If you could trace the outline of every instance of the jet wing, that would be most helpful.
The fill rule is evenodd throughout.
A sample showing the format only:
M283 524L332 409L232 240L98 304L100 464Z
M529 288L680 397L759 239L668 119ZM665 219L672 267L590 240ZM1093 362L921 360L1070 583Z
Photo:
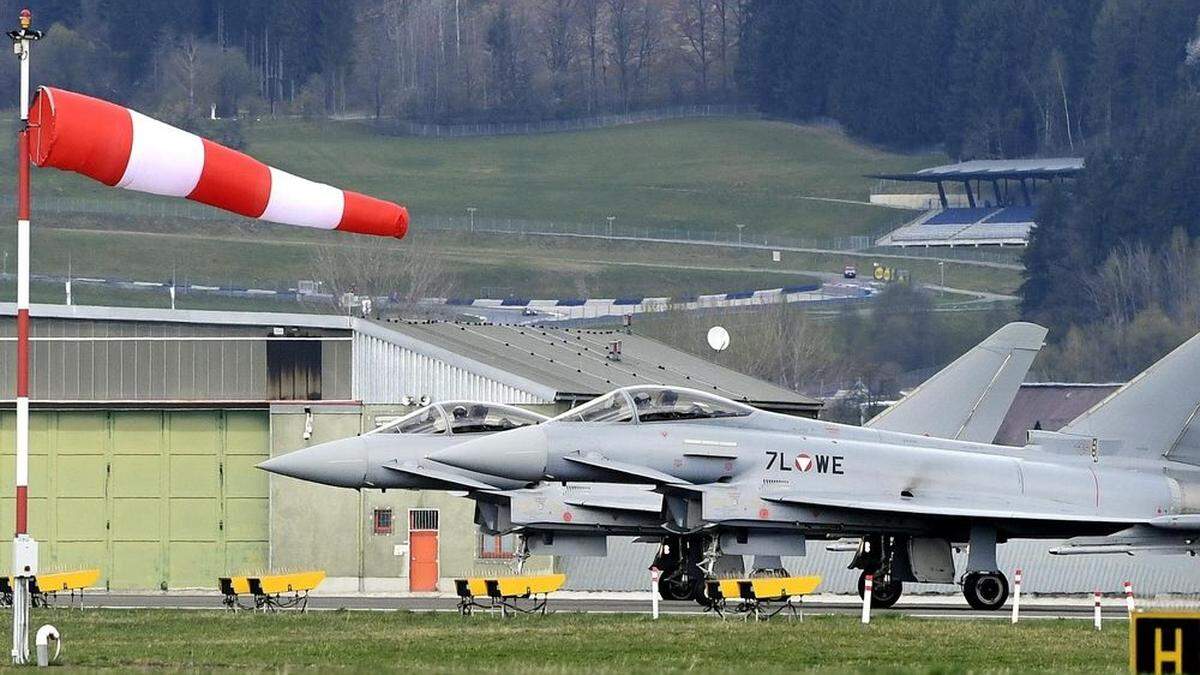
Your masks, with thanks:
M894 405L867 422L865 426L882 430L985 443L991 443L995 438L1029 368L1042 346L1047 329L1032 323L1015 322L1006 325L937 373Z
M616 461L597 456L567 455L563 458L568 461L626 476L635 477L648 483L684 486L691 485L690 482L645 466Z
M497 487L448 470L442 470L414 464L394 462L383 464L383 468L394 471L405 473L434 481L446 483L459 489L494 491Z
M1039 500L1022 499L1019 505L1007 499L975 494L944 493L907 498L903 497L848 498L843 494L827 494L807 492L800 494L765 494L762 498L767 501L804 506L812 506L895 514L904 514L954 518L983 518L993 520L1029 520L1075 522L1142 523L1144 519L1103 517L1075 509L1069 504Z

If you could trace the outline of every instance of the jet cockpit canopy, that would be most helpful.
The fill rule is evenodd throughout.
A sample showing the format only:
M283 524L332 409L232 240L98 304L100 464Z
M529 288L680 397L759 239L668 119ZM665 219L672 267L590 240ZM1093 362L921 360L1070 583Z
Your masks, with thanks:
M554 421L573 422L633 422L644 423L666 421L697 420L747 416L754 412L754 408L719 396L691 389L665 386L636 386L616 390L556 417Z
M549 418L542 415L508 405L473 401L451 401L437 403L420 408L392 422L366 433L371 434L443 434L460 435L503 431L524 426L539 424Z

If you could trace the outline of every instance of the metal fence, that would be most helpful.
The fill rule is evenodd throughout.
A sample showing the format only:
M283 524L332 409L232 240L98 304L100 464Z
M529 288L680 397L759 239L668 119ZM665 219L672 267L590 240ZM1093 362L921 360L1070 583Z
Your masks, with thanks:
M666 226L631 224L601 219L591 222L549 221L464 215L456 216L422 214L414 217L412 224L415 231L445 231L467 236L473 233L581 238L616 241L643 241L661 243L706 244L762 250L869 253L898 258L924 258L983 262L1019 266L1016 250L1000 250L992 248L878 248L873 242L884 232L894 228L892 224L873 235L852 235L828 238L812 238L751 234L732 227L716 230L703 226ZM253 221L186 200L130 198L115 199L54 197L39 200L36 206L39 213L89 214L120 217L199 220L229 223L258 223ZM14 206L12 198L0 198L0 210L12 210Z
M434 138L455 138L485 136L538 134L590 130L674 119L741 116L759 116L754 107L746 105L690 105L562 120L549 120L537 122L505 123L490 123L451 125L427 124L408 121L396 121L385 127L397 134Z

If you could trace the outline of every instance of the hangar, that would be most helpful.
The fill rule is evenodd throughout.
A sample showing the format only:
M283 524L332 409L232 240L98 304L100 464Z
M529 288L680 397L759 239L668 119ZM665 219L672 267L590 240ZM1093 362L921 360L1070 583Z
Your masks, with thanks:
M319 486L263 473L253 466L269 456L366 431L425 401L467 398L516 403L551 415L622 385L656 383L705 389L781 412L815 416L819 402L637 335L617 331L553 329L477 324L380 322L346 316L47 305L32 306L31 530L41 543L44 567L100 566L109 589L210 588L218 575L241 571L319 567L329 572L328 590L435 590L448 578L506 563L510 541L476 534L470 501L443 493L357 492ZM13 418L16 307L0 303L0 397L9 405L0 415L0 479L5 485L0 518L12 522ZM410 555L413 535L436 544L422 547L418 561Z

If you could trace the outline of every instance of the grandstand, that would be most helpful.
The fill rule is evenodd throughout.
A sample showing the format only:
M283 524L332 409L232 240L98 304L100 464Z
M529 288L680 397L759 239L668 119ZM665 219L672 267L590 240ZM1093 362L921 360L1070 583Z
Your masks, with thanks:
M877 246L998 246L1027 245L1031 229L1035 226L1039 185L1073 178L1083 170L1083 158L1049 158L1016 160L977 160L928 168L909 174L881 174L868 177L894 181L931 183L936 185L939 205L877 240ZM953 204L947 194L947 185L961 188L962 192L953 194Z

